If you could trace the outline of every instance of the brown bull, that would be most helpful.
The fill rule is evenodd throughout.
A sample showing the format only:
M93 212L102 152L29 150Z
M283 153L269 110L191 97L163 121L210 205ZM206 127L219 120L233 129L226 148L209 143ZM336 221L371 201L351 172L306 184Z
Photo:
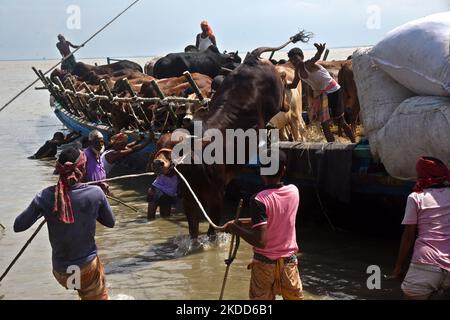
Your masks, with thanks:
M356 131L356 126L359 120L360 106L358 97L357 92L356 84L355 84L352 66L352 62L353 61L349 60L344 63L339 71L338 76L338 83L341 85L343 94L343 101L345 108L345 115L347 123L350 125L352 130L355 135Z
M176 128L184 125L183 120L185 116L188 112L193 113L201 106L198 105L194 106L190 104L178 106L177 108L168 106L164 107L152 104L145 104L145 108L153 110L153 127L161 131L166 131L171 129L169 128ZM191 87L185 76L177 77L156 80L157 85L165 96L185 96L190 93ZM192 76L203 96L207 98L211 96L211 87L212 79L208 76L197 73L193 73ZM150 81L143 81L139 95L143 97L152 98L158 96ZM173 118L173 113L168 114L168 107L172 108L177 117Z
M202 119L194 118L202 121L203 129L218 129L224 138L224 155L226 155L225 144L234 142L226 141L225 129L263 129L270 119L282 109L284 87L280 77L273 65L260 60L259 56L264 49L257 49L245 59L243 64L227 76L211 100L208 113ZM203 164L180 164L177 168L187 179L214 223L219 224L223 210L225 187L244 165L218 164L207 165ZM199 231L199 222L200 218L199 207L183 183L183 203L189 226L189 231L191 238L197 238ZM171 134L167 134L159 141L158 148L163 152L158 152L153 162L154 170L161 172L169 172L171 159L169 150L173 148L174 142L170 140ZM214 229L210 226L207 234L214 235Z
M179 77L175 77L156 80L156 82L164 95L169 96L182 96L190 86L187 80L183 75ZM212 80L209 76L197 73L193 73L192 77L196 83L202 93L205 97L209 97L211 94L211 84ZM144 81L140 91L140 95L144 97L157 97L157 93L153 88L150 81Z

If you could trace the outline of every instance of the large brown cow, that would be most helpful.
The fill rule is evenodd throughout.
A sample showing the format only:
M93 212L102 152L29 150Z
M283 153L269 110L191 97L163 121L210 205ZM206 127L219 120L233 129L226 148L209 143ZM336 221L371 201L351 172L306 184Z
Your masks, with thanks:
M219 130L224 138L224 154L226 153L225 145L231 142L226 140L225 129L263 129L270 119L282 109L284 87L280 77L273 65L264 61L260 60L259 56L264 49L260 48L255 50L247 56L242 65L237 68L226 77L210 102L209 111L204 118L195 120L201 120L204 130L214 128ZM188 180L213 222L219 224L222 213L225 188L232 178L239 172L243 165L220 164L207 165L203 164L181 164L176 167ZM183 184L183 203L189 226L189 231L191 238L197 238L199 231L199 207ZM161 152L158 152L153 162L154 171L167 172L170 168L170 151L174 145L169 134L162 138L158 146ZM207 234L214 235L214 229L210 226Z
M344 63L339 71L338 76L338 83L341 85L343 94L343 101L345 108L345 115L347 123L350 125L352 130L355 135L356 131L356 126L359 120L360 106L358 97L357 92L357 88L354 79L352 66L352 62L353 61L349 60Z
M190 85L187 80L185 76L175 77L155 80L164 95L169 96L182 96L189 87L190 89ZM209 76L198 73L193 73L192 77L196 83L202 93L205 97L209 97L211 93L211 84L212 80ZM157 93L153 88L149 80L142 84L140 95L144 97L157 97Z

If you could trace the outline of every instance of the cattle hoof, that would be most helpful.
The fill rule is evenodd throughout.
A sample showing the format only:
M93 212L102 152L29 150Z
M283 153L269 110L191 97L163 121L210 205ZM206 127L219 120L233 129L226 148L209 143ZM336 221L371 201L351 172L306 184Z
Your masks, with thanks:
M191 242L189 246L188 252L191 253L194 251L197 251L202 249L203 247L202 243L197 239L191 239Z
M208 237L209 242L216 242L218 239L217 234L213 233L215 234L209 234Z

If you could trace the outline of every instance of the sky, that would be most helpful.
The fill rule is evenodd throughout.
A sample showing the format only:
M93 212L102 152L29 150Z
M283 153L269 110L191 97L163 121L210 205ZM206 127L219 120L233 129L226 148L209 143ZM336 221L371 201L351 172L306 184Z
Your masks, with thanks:
M84 47L77 52L78 58L152 56L182 51L186 45L195 44L195 35L201 31L199 25L202 20L208 20L216 36L219 50L246 52L262 46L279 46L301 29L313 32L315 36L310 43L301 45L303 49L313 48L313 42L326 42L329 48L362 46L376 44L390 30L404 23L433 13L450 10L450 0L279 0L275 1L263 0L227 0L223 1L211 0L141 0ZM61 33L74 44L82 43L120 12L134 0L0 0L0 60L33 59L54 59L60 57L55 45L57 34Z

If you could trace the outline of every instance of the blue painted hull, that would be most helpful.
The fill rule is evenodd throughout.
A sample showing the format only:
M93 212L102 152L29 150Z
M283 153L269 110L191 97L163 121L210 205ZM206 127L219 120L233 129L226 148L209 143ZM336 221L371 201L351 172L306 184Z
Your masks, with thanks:
M87 137L91 131L95 129L100 131L104 135L105 139L109 139L114 134L112 128L108 126L87 121L76 116L68 112L62 108L59 104L55 104L54 108L54 112L57 117L66 127L72 131L79 132L83 137ZM156 146L155 144L149 144L140 152L150 153L154 151ZM129 142L133 141L139 136L140 132L127 132L129 137ZM148 138L148 133L144 133L145 137Z

